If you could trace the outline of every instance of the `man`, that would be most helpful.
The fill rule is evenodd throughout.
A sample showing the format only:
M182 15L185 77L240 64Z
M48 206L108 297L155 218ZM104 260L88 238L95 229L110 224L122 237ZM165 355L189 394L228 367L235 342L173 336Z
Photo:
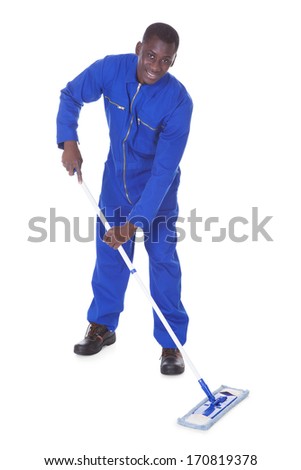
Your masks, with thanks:
M144 243L149 257L150 286L151 294L182 345L186 341L188 316L181 301L181 271L176 249L176 231L175 224L178 214L177 194L180 178L179 164L188 139L192 109L192 101L184 86L167 71L175 62L180 39L175 29L165 23L154 23L146 29L142 41L137 43L135 54L110 55L92 64L62 90L57 122L57 140L59 148L63 149L62 162L70 176L77 172L78 181L82 181L82 158L78 145L77 127L80 110L84 103L97 101L102 95L110 134L110 147L104 171L99 203L112 227L106 234L100 222L97 222L97 257L92 283L94 297L88 311L89 326L84 340L74 346L74 353L82 355L97 354L103 347L114 343L120 314L123 310L124 298L130 273L117 250L122 243L129 257L133 259L135 233L138 227L143 229L145 237ZM182 356L154 311L154 336L162 348L160 370L162 374L173 375L182 373L185 368Z

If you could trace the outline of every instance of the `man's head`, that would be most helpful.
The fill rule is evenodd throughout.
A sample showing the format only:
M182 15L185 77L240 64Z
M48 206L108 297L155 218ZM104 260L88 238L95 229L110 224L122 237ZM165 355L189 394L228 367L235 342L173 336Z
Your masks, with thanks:
M135 51L138 57L137 74L138 81L143 84L147 84L152 85L165 75L168 70L174 63L179 45L179 36L176 30L170 26L164 23L154 23L147 28L143 36L142 42L137 43Z

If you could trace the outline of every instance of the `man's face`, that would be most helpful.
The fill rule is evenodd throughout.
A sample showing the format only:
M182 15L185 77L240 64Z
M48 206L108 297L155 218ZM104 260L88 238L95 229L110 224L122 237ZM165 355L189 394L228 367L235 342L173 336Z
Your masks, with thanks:
M169 44L162 41L156 36L154 36L146 42L138 42L136 49L136 53L138 57L137 74L138 81L142 84L146 84L151 85L155 83L165 75L168 70L174 63L176 56L175 43Z

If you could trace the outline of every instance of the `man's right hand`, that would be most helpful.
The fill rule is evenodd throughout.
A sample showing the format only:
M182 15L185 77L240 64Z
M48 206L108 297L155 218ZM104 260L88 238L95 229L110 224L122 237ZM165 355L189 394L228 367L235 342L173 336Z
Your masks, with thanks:
M64 150L62 156L62 163L68 172L70 176L73 176L76 170L78 182L82 183L82 177L81 168L83 161L82 157L80 152L76 141L65 141L64 144Z

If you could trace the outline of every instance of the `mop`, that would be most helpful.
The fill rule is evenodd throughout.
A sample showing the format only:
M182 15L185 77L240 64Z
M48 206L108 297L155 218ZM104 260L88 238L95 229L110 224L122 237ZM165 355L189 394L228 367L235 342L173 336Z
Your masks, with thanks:
M177 420L178 424L192 428L204 430L208 429L226 413L240 402L247 397L249 391L240 389L233 388L223 385L213 392L209 388L205 382L201 377L198 371L159 308L142 281L135 268L122 246L119 246L118 250L133 277L140 286L150 303L153 309L156 313L193 373L196 377L199 384L207 397L186 414ZM97 215L107 230L111 228L105 217L84 181L81 181L81 186L91 203Z

